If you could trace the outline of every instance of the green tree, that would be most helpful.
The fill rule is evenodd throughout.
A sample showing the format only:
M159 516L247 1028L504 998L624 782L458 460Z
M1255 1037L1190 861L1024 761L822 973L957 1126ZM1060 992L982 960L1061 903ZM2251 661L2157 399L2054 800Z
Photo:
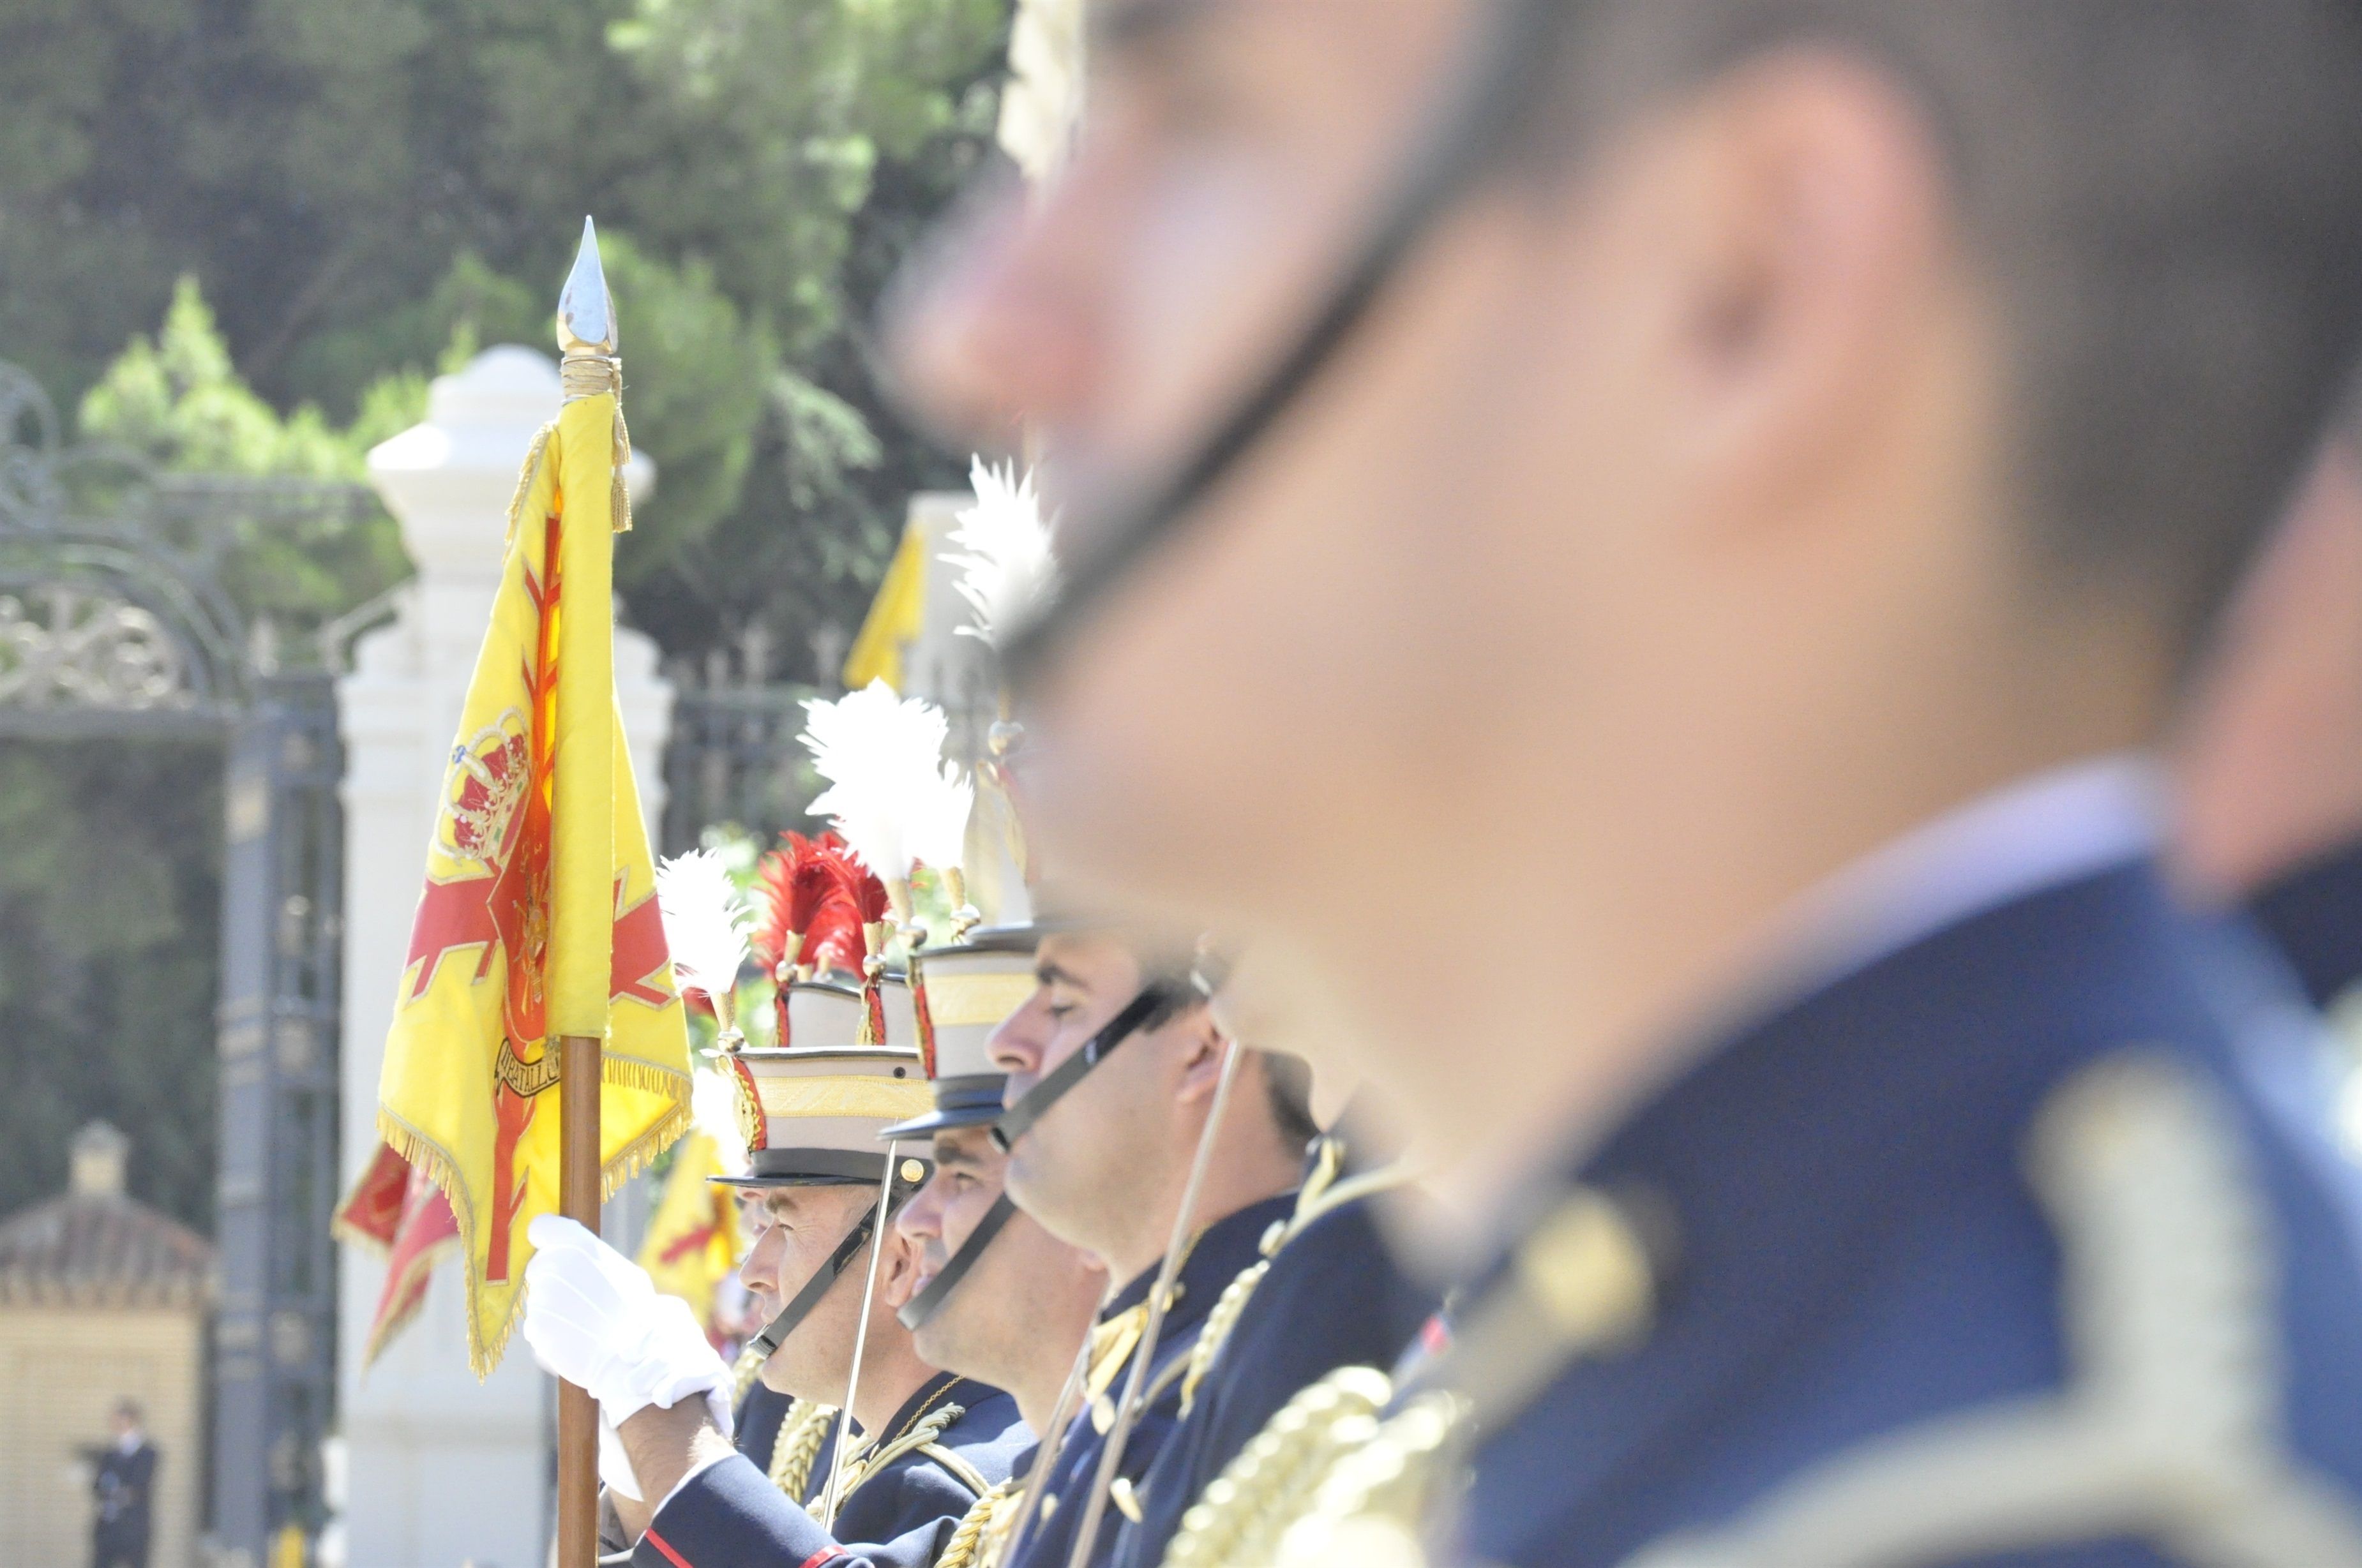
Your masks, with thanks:
M133 1194L200 1228L211 1225L216 1130L214 1019L219 888L220 749L211 743L17 740L0 749L0 1070L9 1090L0 1097L0 1214L57 1193L64 1185L72 1132L94 1117L111 1121L134 1139L127 1178Z
M995 106L1009 0L42 0L0 2L0 348L72 401L164 310L177 276L199 278L245 380L273 408L348 428L388 374L432 370L455 343L549 342L548 313L585 211L624 243L610 253L626 334L627 412L663 477L618 565L629 609L668 650L694 655L763 625L796 676L826 678L807 650L859 617L911 490L956 480L961 466L928 450L891 416L875 384L865 331L877 291L902 246L984 156Z
M335 428L317 408L306 402L283 418L239 377L195 279L182 279L157 337L137 336L83 399L79 422L83 436L126 446L160 470L220 477L309 480L351 487L363 477L363 455L373 441L414 422L424 410L425 379L406 371L383 378L364 393L362 415L347 429ZM246 617L292 630L315 627L399 581L410 570L392 521L373 500L342 504L207 520L204 527L218 539L168 541L183 546L219 543L223 584Z
M0 356L29 367L94 435L132 445L166 470L331 481L357 477L367 447L418 417L429 376L498 341L550 347L550 310L586 212L597 214L623 322L628 419L661 479L617 560L627 611L668 651L690 658L768 641L777 676L819 683L875 587L911 490L959 483L965 460L932 451L898 420L877 385L867 326L877 294L916 233L988 155L1009 0L0 0ZM199 1224L209 1220L214 1127L212 1052L220 756L211 746L78 742L0 744L0 1064L11 1071L0 1136L18 1156L0 1176L0 1212L58 1190L72 1127L104 1113L135 1136L134 1190ZM390 519L370 508L295 522L232 519L224 571L243 610L296 630L365 600L407 570Z

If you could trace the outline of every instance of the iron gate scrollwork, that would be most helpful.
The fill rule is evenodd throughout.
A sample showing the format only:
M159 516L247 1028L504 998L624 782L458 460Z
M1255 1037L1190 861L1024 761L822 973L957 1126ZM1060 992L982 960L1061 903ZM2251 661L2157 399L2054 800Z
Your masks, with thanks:
M319 1446L333 1414L336 1260L327 1225L336 1193L341 759L329 674L276 671L268 628L248 625L220 572L235 528L359 512L376 504L366 487L301 480L214 479L158 473L136 453L108 444L66 444L52 401L26 372L0 361L0 737L213 735L225 748L225 844L217 1022L219 1147L215 1237L220 1268L213 1336L210 1530L221 1563L260 1564L279 1530L319 1522Z

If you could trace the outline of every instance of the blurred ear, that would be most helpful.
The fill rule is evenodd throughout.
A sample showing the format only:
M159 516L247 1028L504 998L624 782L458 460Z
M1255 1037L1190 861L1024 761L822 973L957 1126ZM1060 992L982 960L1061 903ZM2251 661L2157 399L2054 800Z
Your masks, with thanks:
M1947 165L1922 113L1884 70L1839 50L1802 47L1765 56L1706 87L1691 121L1664 240L1672 281L1686 459L1741 494L1746 502L1728 515L1780 514L1792 491L1813 489L1848 443L1874 439L1914 340L1926 334L1951 210Z

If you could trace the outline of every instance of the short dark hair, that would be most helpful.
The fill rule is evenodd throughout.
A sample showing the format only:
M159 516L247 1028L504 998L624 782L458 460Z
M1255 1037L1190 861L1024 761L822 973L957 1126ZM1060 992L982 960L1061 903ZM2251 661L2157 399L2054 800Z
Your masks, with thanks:
M1829 44L1884 68L1918 102L1946 151L1970 253L1998 286L2012 363L2015 488L2038 567L2068 595L2092 588L2159 615L2189 652L2305 470L2362 342L2362 8L2349 0L2277 0L2266 5L2167 0L1598 0L1562 36L1574 82L1551 129L1584 136L1661 90L1783 46Z

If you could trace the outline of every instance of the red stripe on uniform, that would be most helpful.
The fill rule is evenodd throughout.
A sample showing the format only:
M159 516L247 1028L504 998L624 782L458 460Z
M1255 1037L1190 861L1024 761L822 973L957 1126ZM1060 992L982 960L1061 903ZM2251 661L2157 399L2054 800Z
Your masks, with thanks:
M816 1568L844 1554L835 1547L832 1546L816 1552L800 1563L799 1568ZM682 1568L689 1568L685 1563Z
M665 1558L678 1568L694 1568L691 1564L651 1527L645 1531L642 1539L653 1544Z

